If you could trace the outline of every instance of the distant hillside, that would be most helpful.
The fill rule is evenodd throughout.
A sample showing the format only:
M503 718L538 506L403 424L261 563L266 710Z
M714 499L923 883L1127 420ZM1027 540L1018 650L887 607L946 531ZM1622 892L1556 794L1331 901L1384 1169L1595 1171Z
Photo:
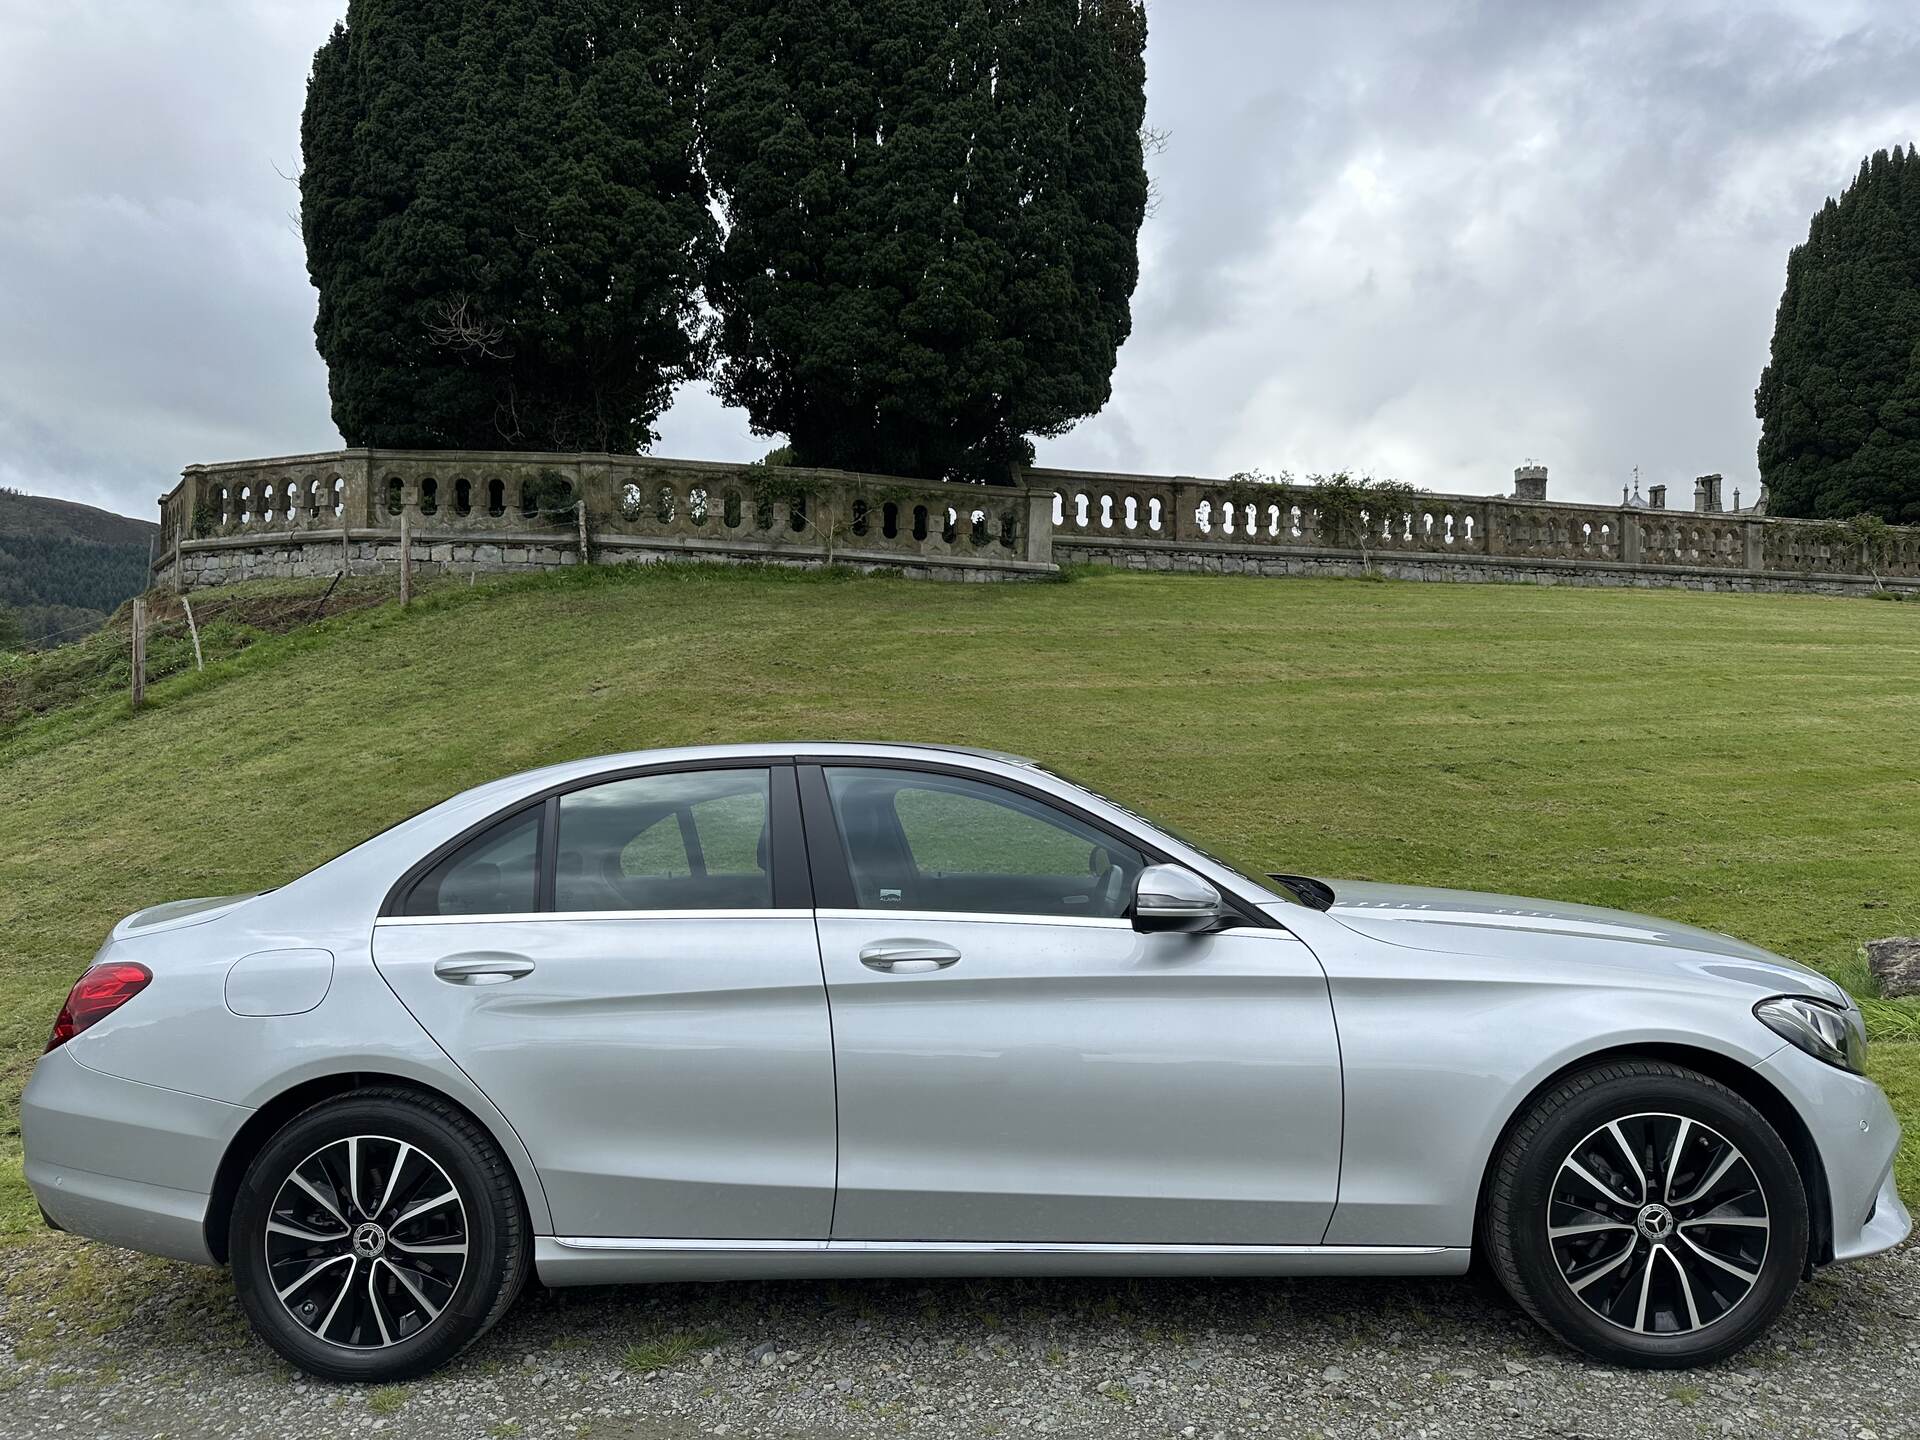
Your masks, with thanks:
M30 643L43 644L70 641L97 627L117 606L146 587L150 544L157 525L77 503L0 489L0 604L17 614Z

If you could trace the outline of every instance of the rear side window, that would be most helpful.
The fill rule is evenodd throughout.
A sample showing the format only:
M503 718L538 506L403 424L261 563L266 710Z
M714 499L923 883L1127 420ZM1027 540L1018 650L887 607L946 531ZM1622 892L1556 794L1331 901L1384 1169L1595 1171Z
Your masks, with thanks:
M530 913L536 910L540 811L537 807L497 823L453 852L413 885L400 912L408 916L450 916Z
M769 822L770 772L762 768L641 776L577 791L560 797L555 880L555 910L566 912L707 909L762 909L772 907Z

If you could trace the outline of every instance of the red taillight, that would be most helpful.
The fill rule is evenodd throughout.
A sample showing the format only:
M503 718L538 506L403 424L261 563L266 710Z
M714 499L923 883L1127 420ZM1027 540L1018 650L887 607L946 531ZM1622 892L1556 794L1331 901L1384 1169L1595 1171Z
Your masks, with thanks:
M108 962L91 966L73 986L55 1022L46 1047L49 1052L78 1035L134 997L151 982L152 974L145 966L130 962Z

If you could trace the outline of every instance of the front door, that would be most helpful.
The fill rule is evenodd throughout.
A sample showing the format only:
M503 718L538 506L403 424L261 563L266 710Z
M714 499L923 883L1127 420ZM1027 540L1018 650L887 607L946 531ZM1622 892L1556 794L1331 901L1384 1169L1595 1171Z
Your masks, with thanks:
M947 771L826 765L801 772L838 1071L839 1183L834 1239L1008 1243L1313 1244L1323 1240L1336 1196L1342 1115L1339 1063L1327 982L1311 952L1284 930L1251 927L1202 936L1136 934L1127 916L1134 878L1149 858L1125 840L1028 792Z
M834 1193L834 1078L828 1017L804 868L792 767L778 765L644 774L584 787L502 820L440 861L402 899L403 914L380 920L373 947L378 968L416 1017L514 1125L540 1171L558 1235L632 1238L827 1239Z

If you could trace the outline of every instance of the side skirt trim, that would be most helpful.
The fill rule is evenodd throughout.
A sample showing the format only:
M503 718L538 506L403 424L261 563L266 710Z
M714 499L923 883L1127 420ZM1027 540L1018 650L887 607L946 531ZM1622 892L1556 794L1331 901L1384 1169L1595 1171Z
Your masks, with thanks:
M949 1254L982 1255L1189 1256L1201 1258L1313 1256L1342 1258L1445 1255L1454 1247L1314 1244L1276 1245L836 1240L696 1239L641 1239L617 1237L555 1237L551 1243L572 1250L636 1253L771 1253L805 1255L832 1254Z
M1107 1243L998 1243L949 1241L634 1239L619 1237L535 1237L535 1261L542 1281L551 1286L629 1283L782 1279L867 1278L1048 1277L1456 1275L1467 1271L1472 1253L1467 1247L1352 1245L1186 1245Z

